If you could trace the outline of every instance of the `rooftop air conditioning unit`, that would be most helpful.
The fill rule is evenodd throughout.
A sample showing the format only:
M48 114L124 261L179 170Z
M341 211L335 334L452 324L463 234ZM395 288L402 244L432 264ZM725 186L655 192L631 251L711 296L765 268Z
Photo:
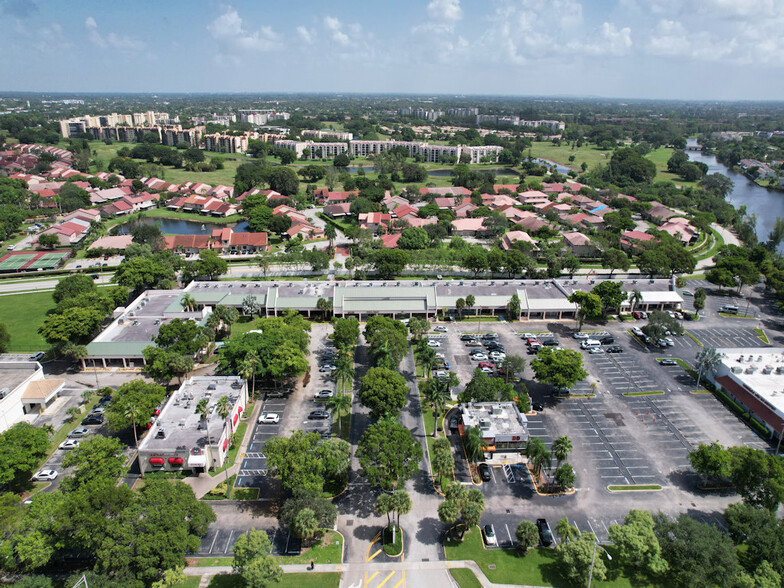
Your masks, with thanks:
M489 430L490 426L490 421L487 419L481 418L483 419L479 419L479 428L482 430Z

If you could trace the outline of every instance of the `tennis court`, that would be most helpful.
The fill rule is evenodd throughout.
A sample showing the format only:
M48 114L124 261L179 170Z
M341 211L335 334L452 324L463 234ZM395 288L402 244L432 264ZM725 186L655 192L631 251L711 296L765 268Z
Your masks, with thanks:
M16 271L24 265L37 257L40 254L34 253L30 254L9 254L0 261L0 271Z
M27 269L53 269L69 254L66 252L51 252L44 254L33 262Z

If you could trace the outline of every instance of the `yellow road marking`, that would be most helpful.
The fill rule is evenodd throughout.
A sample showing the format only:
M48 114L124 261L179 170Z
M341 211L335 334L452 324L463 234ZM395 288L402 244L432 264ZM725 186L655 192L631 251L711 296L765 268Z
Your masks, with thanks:
M393 588L399 588L401 584L403 584L405 581L405 571L403 571L402 574L402 578L398 582Z
M379 549L373 555L369 556L367 560L365 561L370 561L380 554L382 551L383 550Z
M380 572L376 571L368 578L366 578L365 582L365 586L367 586L369 582L371 582L379 573Z
M387 577L375 588L382 588L387 581L397 572L393 571L387 575Z

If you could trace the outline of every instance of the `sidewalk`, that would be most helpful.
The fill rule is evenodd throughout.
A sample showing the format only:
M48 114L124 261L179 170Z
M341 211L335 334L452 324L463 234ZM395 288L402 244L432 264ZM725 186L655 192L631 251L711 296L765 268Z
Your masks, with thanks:
M200 499L212 489L226 480L226 474L221 470L218 475L212 476L208 473L203 473L196 477L191 476L183 479L183 482L192 488L197 498ZM228 468L228 477L238 474L243 457L247 450L257 418L263 402L258 398L254 405L253 411L248 420L248 427L237 453L234 464Z
M461 561L413 562L376 563L317 564L314 570L310 570L308 565L281 565L283 573L332 572L337 573L357 571L370 573L375 572L407 571L426 570L447 570L451 568L467 568L472 570L483 587L506 588L522 587L527 588L539 588L517 584L513 585L503 584L495 584L490 582L475 562L471 560L463 560ZM186 567L183 572L188 576L209 576L231 574L233 569L229 566L218 566L214 567Z

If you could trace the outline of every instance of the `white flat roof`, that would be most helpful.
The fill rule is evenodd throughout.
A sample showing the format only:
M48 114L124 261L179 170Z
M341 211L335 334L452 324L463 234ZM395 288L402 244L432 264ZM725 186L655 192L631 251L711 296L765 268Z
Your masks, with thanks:
M777 348L766 347L762 348L722 348L717 350L723 357L723 363L732 373L732 377L754 392L759 397L774 407L779 414L784 414L784 348ZM781 373L777 373L777 368L781 368ZM738 373L739 368L742 369L742 373Z

